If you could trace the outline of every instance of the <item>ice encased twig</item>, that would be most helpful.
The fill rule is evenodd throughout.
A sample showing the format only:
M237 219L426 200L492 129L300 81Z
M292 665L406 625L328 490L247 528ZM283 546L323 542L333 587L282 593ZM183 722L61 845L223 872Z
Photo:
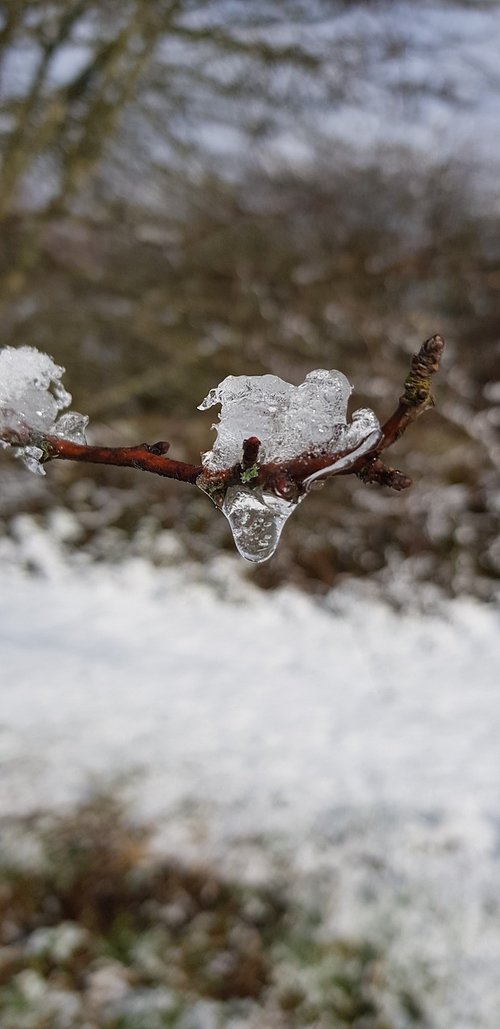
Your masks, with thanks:
M347 423L347 406L352 387L345 375L337 370L316 369L308 374L301 385L295 386L274 375L252 376L227 376L219 386L213 388L198 409L205 410L217 404L222 405L218 423L214 424L217 434L212 450L202 455L203 466L209 471L217 472L232 467L241 461L243 440L255 435L260 440L259 463L285 462L301 455L336 454L333 462L304 481L307 490L314 480L334 471L348 468L358 457L375 447L380 435L380 424L371 409L361 409L353 413L352 422ZM275 552L285 522L295 509L300 499L289 501L261 488L243 484L230 487L226 493L222 509L229 521L237 548L246 559L256 562L266 561Z
M71 404L72 397L60 381L65 369L55 364L50 356L32 347L25 346L18 348L6 347L0 350L0 437L3 444L16 446L17 453L31 471L44 474L44 468L40 462L43 457L43 448L37 445L38 439L42 442L45 437L53 435L79 443L85 443L85 429L89 418L75 412L60 413Z

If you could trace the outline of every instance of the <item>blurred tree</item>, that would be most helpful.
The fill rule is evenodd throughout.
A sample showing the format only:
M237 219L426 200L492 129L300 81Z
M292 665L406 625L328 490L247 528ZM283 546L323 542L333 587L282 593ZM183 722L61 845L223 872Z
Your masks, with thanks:
M73 368L77 405L109 422L126 417L131 438L163 431L166 410L176 436L190 453L203 445L203 423L192 419L193 399L227 374L272 372L298 382L312 366L348 367L364 398L392 395L415 339L428 335L438 323L449 340L452 367L441 396L440 415L423 432L423 454L408 453L409 471L432 477L433 497L423 490L389 508L381 496L376 532L367 499L355 511L348 483L338 487L335 529L324 535L333 515L323 497L315 498L311 521L300 520L306 568L329 584L338 569L374 573L390 547L430 568L436 560L445 585L470 581L476 569L488 594L500 570L495 492L500 460L496 384L499 354L498 284L500 272L498 220L475 146L457 148L459 126L478 124L499 91L498 72L488 55L495 38L495 5L444 4L437 22L430 2L413 15L411 5L321 0L204 1L87 0L9 0L0 7L0 143L4 154L0 175L0 264L1 342L39 346ZM438 111L447 118L428 146L426 115ZM346 507L357 546L343 539ZM166 494L164 517L177 506Z

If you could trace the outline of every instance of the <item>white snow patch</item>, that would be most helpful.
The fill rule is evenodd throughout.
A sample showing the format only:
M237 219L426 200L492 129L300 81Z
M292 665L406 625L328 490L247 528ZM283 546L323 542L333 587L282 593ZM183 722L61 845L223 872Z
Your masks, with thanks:
M29 553L32 565L39 551L39 577L30 577L5 560L0 589L0 630L2 701L0 721L0 809L4 816L75 801L94 779L138 770L141 774L132 789L142 814L167 827L167 844L196 857L218 857L226 867L250 878L262 875L262 839L268 839L268 856L322 908L326 931L358 939L368 936L384 949L392 978L411 967L415 990L430 1002L435 1029L496 1029L500 999L499 861L500 611L466 599L443 605L439 615L399 614L359 595L337 594L336 611L290 589L265 595L237 576L232 560L219 562L206 572L188 565L159 572L140 559L118 566L69 565L57 553L57 545L40 532Z
M223 798L224 808L246 804L249 823L275 821L277 801L308 824L329 805L381 805L477 812L496 811L500 778L496 744L500 735L499 610L466 599L444 606L440 615L397 614L378 602L344 597L342 612L331 612L323 605L290 589L264 595L239 579L230 560L213 569L211 584L191 565L160 571L138 558L116 566L67 566L50 537L26 531L25 541L31 567L40 551L36 578L4 564L0 596L0 633L4 698L1 717L2 747L8 750L12 773L0 789L4 810L75 797L87 773L142 765L163 783L155 798L167 810L189 795ZM308 797L302 793L306 782L312 787ZM40 773L30 779L35 763Z

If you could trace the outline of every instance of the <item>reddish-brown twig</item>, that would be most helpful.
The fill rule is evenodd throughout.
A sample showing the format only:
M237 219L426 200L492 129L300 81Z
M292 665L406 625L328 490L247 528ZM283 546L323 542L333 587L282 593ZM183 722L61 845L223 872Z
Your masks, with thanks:
M382 426L382 437L374 452L361 459L359 465L354 465L352 469L365 483L376 482L382 485L386 485L396 490L402 490L411 486L411 479L399 471L388 467L380 461L379 455L397 441L412 422L435 403L431 390L431 377L438 372L444 347L444 339L439 335L434 335L425 341L418 352L412 357L410 371L405 381L404 390L395 411Z
M380 459L380 454L394 444L413 421L434 403L431 391L431 377L439 370L444 341L438 334L424 342L419 351L412 358L410 372L404 384L404 391L394 412L382 426L381 436L370 452L357 459L347 469L341 466L342 459L348 457L348 452L316 454L305 453L285 462L264 464L254 470L253 484L294 500L303 493L305 481L325 468L325 477L355 473L364 483L379 483L400 492L411 485L411 479L400 471L386 466ZM199 482L217 503L228 487L238 481L238 466L221 472L209 472L205 468Z
M323 478L319 473L325 469L324 478L337 474L355 474L366 483L378 483L400 491L411 485L411 480L401 472L385 465L380 459L380 454L394 444L410 424L434 403L431 391L431 377L438 371L444 343L441 337L437 335L427 339L412 359L410 372L397 408L382 426L381 435L370 452L355 460L346 468L341 459L348 458L349 452L315 454L306 452L290 460L258 464L260 441L253 435L242 441L242 460L233 467L219 471L212 471L199 464L190 464L166 458L170 443L163 441L129 447L107 447L82 445L54 436L43 438L33 433L28 443L42 449L44 462L56 459L138 468L163 476L198 485L208 493L216 503L221 503L229 486L241 482L247 483L252 489L257 486L295 500L306 490L306 481L312 477ZM15 443L15 439L5 441Z
M166 440L153 444L142 444L130 447L108 447L81 445L62 438L50 436L45 439L46 461L55 458L82 462L104 464L141 469L163 476L194 484L203 469L201 465L194 465L170 459L165 456L171 446Z

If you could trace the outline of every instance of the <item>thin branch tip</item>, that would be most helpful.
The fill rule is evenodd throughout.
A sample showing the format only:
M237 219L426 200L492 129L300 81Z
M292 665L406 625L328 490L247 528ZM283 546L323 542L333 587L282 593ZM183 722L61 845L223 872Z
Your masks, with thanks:
M423 404L430 406L435 403L431 393L431 377L439 371L441 359L445 344L443 338L439 335L435 335L425 340L418 352L411 358L410 372L405 381L403 395L400 402L412 407L417 407Z

